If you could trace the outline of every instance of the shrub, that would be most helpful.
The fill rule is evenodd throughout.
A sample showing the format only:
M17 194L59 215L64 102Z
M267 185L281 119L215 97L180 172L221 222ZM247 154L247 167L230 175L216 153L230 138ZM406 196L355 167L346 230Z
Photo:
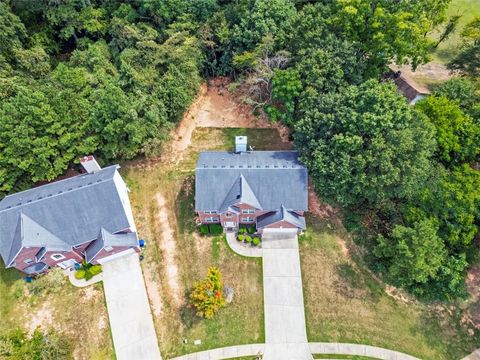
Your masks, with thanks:
M244 241L245 240L245 236L243 235L238 235L237 239L240 241Z
M253 244L256 246L258 246L260 243L260 238L258 237L254 237L252 240Z
M214 235L218 235L223 233L223 227L219 224L211 224L210 227L210 233Z
M209 233L209 229L208 226L209 225L203 224L198 228L201 235L205 235Z
M94 275L96 275L102 272L102 270L101 265L94 265L90 268L90 272Z
M221 308L225 306L225 300L223 296L223 290L222 275L219 269L215 267L210 267L207 276L203 281L197 282L194 285L190 297L193 306L196 308L198 316L208 319L212 318Z
M75 272L75 278L81 280L79 279L84 279L86 275L86 271L82 269L80 269Z
M245 238L245 239L247 243L251 243L252 241L252 237L247 235Z
M249 226L247 229L247 230L249 234L253 234L257 231L256 230L255 226Z

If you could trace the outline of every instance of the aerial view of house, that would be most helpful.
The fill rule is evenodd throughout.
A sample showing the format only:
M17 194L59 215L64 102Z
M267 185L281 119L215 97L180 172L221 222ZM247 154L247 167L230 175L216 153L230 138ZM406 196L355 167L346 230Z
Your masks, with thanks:
M55 266L66 269L84 261L94 264L99 263L129 249L139 250L139 245L126 185L118 172L118 164L101 169L93 156L82 158L81 162L87 173L7 196L0 203L0 253L7 267L14 267L27 274L39 274Z
M195 170L195 209L202 224L220 223L228 231L237 231L240 225L255 225L259 234L268 229L292 229L300 232L305 229L305 223L304 212L308 210L308 171L298 158L298 151L247 151L247 136L237 136L235 150L230 152L222 151L201 152Z
M0 0L0 360L421 360L480 360L480 0Z

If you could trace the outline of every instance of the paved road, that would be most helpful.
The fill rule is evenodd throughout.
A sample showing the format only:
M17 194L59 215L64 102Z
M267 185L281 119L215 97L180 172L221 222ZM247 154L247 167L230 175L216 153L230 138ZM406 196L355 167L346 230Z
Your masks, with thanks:
M108 312L116 356L117 360L130 360L134 359L149 360L161 360L159 348L145 286L144 280L137 253L126 255L103 264L103 281Z
M307 342L302 284L297 234L280 232L275 233L264 234L262 239L263 257L263 269L265 328L266 346L263 360L304 360L313 359Z

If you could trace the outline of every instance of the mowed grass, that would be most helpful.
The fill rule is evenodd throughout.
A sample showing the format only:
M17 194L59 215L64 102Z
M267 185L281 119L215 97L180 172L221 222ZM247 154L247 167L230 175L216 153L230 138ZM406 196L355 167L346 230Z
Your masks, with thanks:
M432 306L428 306L406 299L402 300L388 295L384 289L384 285L367 270L359 255L353 252L354 247L349 245L349 236L338 223L309 216L307 233L300 238L300 249L305 300L308 339L312 342L340 342L366 344L403 352L424 359L441 360L452 360L462 358L480 345L478 337L467 335L467 329L460 325L460 318L454 303L449 311L440 313ZM339 244L345 240L350 252L345 255L345 248Z
M452 0L447 11L447 17L449 18L456 15L461 15L456 31L446 40L440 44L436 50L432 54L432 60L445 64L452 60L458 52L461 41L460 34L466 24L473 20L476 16L480 16L480 0ZM440 33L440 31L436 35L437 37Z
M279 150L288 148L290 144L281 142L277 129L237 129L197 128L192 137L192 143L178 164L171 164L167 160L148 163L136 163L126 164L122 170L131 190L131 201L139 234L147 240L143 268L146 278L151 277L154 283L149 286L150 297L152 302L151 292L158 292L157 302L161 301L161 312L154 316L162 356L166 358L203 350L233 345L264 342L263 290L261 260L241 257L230 250L223 237L201 236L196 231L194 220L194 167L200 150L233 150L234 135L248 135L249 144L260 150ZM195 282L205 277L210 266L217 266L223 274L224 284L233 287L235 293L233 302L221 310L212 320L198 319L188 305L188 292ZM156 199L158 192L166 199L169 222L175 234L176 246L174 257L179 273L179 286L183 293L182 305L176 305L172 295L171 287L166 277L165 258L173 254L168 254L160 247L162 232L158 219L158 206ZM201 340L201 345L194 345L194 340Z
M32 331L38 326L44 329L52 328L59 332L63 338L73 344L73 353L76 359L89 359L97 360L114 358L112 341L110 336L108 319L105 306L102 285L98 284L82 289L74 287L61 272L51 273L28 284L22 278L22 274L14 269L5 269L3 264L0 260L0 332L19 328L28 331Z

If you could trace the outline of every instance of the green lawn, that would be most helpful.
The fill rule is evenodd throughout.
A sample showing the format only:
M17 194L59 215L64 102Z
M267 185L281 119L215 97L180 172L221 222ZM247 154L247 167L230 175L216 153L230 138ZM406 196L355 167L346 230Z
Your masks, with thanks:
M455 56L458 51L458 48L460 44L460 34L464 26L471 21L475 17L480 15L480 2L477 0L452 0L447 12L447 16L450 17L454 15L462 15L459 21L456 32L452 34L449 38L439 45L439 47L432 54L433 60L442 63L447 63Z
M232 129L198 128L193 133L191 146L187 150L183 160L177 165L162 160L148 165L133 163L123 166L123 173L132 191L131 200L138 229L141 236L147 239L146 259L143 263L143 269L150 287L149 293L157 292L163 301L161 314L155 314L155 322L162 354L166 358L203 350L232 345L264 342L263 292L261 260L241 257L231 251L222 237L201 237L196 231L194 221L194 207L193 182L194 166L200 150L233 150L234 135L248 135L250 145L258 150L269 149L286 149L291 145L281 142L277 129ZM158 222L156 196L159 191L166 198L169 221L175 233L176 247L175 261L179 269L179 285L185 294L192 286L194 282L204 277L209 266L217 266L222 271L225 285L233 286L235 292L235 299L210 320L198 319L187 306L188 302L184 296L182 307L175 306L170 287L167 283L165 266L167 254L158 246L162 235ZM197 339L202 341L201 345L192 344ZM183 344L185 338L189 343Z
M429 307L408 299L397 299L385 293L383 284L371 275L361 261L357 251L353 253L348 234L337 222L333 223L328 220L323 220L310 216L308 220L308 229L305 235L301 237L300 247L302 264L302 272L305 298L308 339L313 342L345 342L372 345L403 352L425 359L438 360L442 359L449 360L460 359L480 345L480 337L469 337L465 328L459 325L461 314L455 303L451 311L439 314ZM345 247L340 245L344 238L349 249L349 255L345 255Z

